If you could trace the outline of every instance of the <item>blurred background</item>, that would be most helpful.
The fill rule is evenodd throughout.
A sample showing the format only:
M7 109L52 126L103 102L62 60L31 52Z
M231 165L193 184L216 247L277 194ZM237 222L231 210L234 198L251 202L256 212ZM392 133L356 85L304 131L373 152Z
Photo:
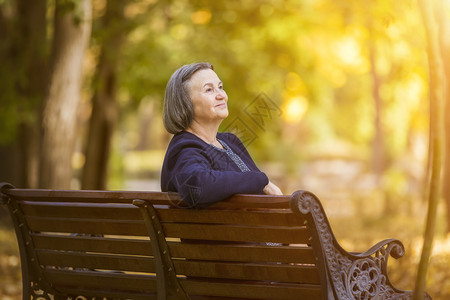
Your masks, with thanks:
M429 74L426 33L420 9L415 0L388 1L330 0L193 1L183 0L0 0L0 180L20 187L35 188L132 190L159 190L160 170L167 145L171 138L162 125L161 115L165 86L171 74L183 64L204 61L212 63L228 94L230 116L222 123L221 130L233 131L241 138L259 167L288 195L299 189L310 190L322 200L338 240L349 251L364 251L383 238L397 238L404 242L407 252L404 258L392 262L391 277L396 287L412 290L420 254L427 204L427 189L430 176L429 142L430 130ZM450 190L445 188L438 210L437 229L426 289L434 299L450 299ZM20 263L15 236L6 212L2 207L0 215L0 299L17 299L21 298ZM442 54L442 68L450 79L450 0L435 0L438 8L434 13ZM444 167L444 182L449 182L450 166L448 162ZM450 121L445 134L450 137Z

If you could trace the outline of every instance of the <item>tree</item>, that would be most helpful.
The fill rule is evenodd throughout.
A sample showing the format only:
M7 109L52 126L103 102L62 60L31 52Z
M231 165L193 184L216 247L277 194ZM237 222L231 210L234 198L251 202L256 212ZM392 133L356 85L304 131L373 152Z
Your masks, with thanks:
M445 115L450 117L450 59L449 55L443 55L446 53L450 53L450 21L441 3L437 7L436 13L438 17L440 40L440 46L444 67L446 80L445 97ZM443 188L443 196L445 200L446 206L447 228L446 227L447 233L450 233L450 185L446 184ZM445 120L445 128L446 154L450 149L450 118L446 117ZM447 154L444 167L444 182L450 182L450 159Z
M111 145L111 140L118 116L118 109L116 101L117 81L118 72L117 69L120 50L126 35L124 25L125 21L124 10L127 0L116 0L107 2L105 14L101 21L100 52L100 56L94 80L94 94L92 98L92 110L85 153L86 158L82 178L82 189L106 189L108 163Z
M429 71L429 77L430 85L429 89L430 105L431 134L430 138L431 142L431 172L430 185L428 199L428 210L421 257L418 269L414 293L414 299L422 299L426 284L426 277L433 244L438 203L441 195L442 185L441 171L444 160L444 108L445 86L445 78L442 57L439 44L438 27L436 15L436 1L418 0L426 32L428 49Z
M0 178L21 187L36 187L37 181L39 150L39 115L45 92L47 81L47 63L48 59L46 29L46 0L29 1L19 0L12 3L0 5L0 33L2 40L0 51L0 58L2 62L2 67L0 71L0 83L2 107L0 118L0 126L2 130L0 137Z
M72 180L72 171L71 160L74 148L77 125L77 110L81 95L82 71L84 56L89 40L91 28L91 0L70 1L56 0L54 27L54 38L52 48L52 60L48 94L46 99L42 117L42 131L41 158L39 184L40 188L69 188Z

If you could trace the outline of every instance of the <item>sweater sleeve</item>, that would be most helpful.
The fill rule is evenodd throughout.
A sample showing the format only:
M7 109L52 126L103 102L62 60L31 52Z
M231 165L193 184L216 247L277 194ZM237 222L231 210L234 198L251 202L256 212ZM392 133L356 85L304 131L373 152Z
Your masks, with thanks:
M244 172L236 171L219 171L212 169L208 158L199 151L199 149L188 148L180 152L173 167L172 177L170 178L170 182L174 187L184 201L192 207L198 208L205 207L211 204L225 199L235 194L243 193L254 194L259 194L263 193L263 189L268 183L268 178L263 172L257 171Z

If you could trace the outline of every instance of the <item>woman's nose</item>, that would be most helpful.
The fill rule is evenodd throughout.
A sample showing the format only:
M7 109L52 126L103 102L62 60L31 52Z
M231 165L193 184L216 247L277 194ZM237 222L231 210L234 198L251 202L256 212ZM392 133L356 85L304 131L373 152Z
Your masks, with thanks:
M219 89L216 95L216 99L222 99L226 98L226 94L224 90L220 89L220 91Z

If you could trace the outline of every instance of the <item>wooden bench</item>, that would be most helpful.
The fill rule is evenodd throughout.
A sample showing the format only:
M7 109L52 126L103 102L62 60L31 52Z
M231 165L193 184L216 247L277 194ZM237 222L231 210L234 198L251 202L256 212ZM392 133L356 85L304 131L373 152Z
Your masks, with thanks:
M1 203L8 207L15 227L21 257L23 284L23 299L49 298L49 293L59 300L76 296L136 299L406 299L412 298L412 292L397 290L390 282L387 272L388 255L398 258L405 252L401 241L391 239L380 242L364 253L347 253L336 241L319 200L310 192L300 191L290 196L238 195L203 210L185 208L177 195L158 192L80 191L18 189L3 183L0 187Z

